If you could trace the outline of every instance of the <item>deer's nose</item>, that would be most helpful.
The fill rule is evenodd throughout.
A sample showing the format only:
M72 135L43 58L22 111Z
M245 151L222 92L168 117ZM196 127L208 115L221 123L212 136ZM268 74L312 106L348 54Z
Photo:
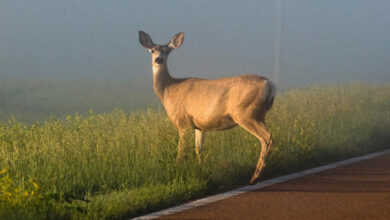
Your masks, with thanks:
M164 59L160 57L159 57L155 59L155 61L158 65L159 64L163 63Z

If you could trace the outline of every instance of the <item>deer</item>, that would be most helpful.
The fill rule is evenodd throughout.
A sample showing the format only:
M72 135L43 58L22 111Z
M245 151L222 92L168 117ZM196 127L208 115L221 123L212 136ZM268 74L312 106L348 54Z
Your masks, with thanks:
M172 37L168 44L162 45L155 44L147 33L139 31L139 43L150 52L152 57L153 82L154 92L160 100L171 122L176 126L179 136L176 161L180 161L182 156L183 151L187 145L185 135L188 131L195 130L195 152L199 163L201 163L201 152L203 147L205 135L207 131L217 131L230 129L239 125L258 139L261 145L261 149L256 168L250 182L252 185L259 178L261 171L265 165L265 161L272 145L272 140L271 133L265 128L265 116L267 112L273 104L276 91L274 83L268 79L264 77L252 74L248 74L232 77L215 79L187 78L173 78L167 68L167 60L168 56L173 50L177 49L183 44L184 38L184 33L180 32Z

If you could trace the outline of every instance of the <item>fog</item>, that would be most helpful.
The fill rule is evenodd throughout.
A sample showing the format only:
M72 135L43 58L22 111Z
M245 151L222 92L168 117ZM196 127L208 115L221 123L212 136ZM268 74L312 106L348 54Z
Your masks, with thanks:
M151 60L146 50L138 44L138 31L142 30L150 34L156 43L166 44L176 32L186 32L183 46L171 54L168 61L171 73L176 77L193 76L211 78L248 73L256 73L273 79L275 55L275 18L276 6L275 1L237 1L231 0L209 1L202 0L194 1L171 0L167 1L142 0L138 1L62 0L17 0L1 0L0 5L0 75L7 76L36 78L41 76L58 78L97 77L107 79L133 79L146 76L151 79ZM281 14L280 67L280 82L285 83L303 83L332 82L358 80L382 82L390 82L390 2L385 0L342 0L338 1L324 0L317 1L303 0L290 1L282 0Z

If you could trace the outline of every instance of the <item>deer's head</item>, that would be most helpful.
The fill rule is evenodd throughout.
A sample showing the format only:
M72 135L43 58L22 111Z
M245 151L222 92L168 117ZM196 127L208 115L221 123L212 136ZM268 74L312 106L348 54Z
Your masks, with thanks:
M143 47L147 48L152 55L152 61L153 65L159 65L166 64L166 61L170 52L174 49L175 49L179 48L182 44L184 39L184 34L185 33L181 32L172 37L169 43L165 45L158 45L154 44L150 36L144 32L143 31L139 31L139 39L140 43Z

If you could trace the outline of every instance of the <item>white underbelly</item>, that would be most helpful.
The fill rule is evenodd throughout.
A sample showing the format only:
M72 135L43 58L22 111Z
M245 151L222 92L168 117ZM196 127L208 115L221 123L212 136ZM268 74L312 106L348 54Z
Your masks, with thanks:
M221 117L210 119L201 119L193 118L193 123L196 129L197 128L198 128L202 130L224 130L232 128L238 125L232 120L233 119L229 116L224 116L226 117Z

